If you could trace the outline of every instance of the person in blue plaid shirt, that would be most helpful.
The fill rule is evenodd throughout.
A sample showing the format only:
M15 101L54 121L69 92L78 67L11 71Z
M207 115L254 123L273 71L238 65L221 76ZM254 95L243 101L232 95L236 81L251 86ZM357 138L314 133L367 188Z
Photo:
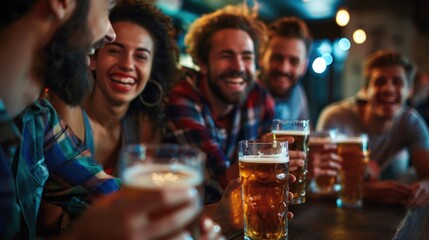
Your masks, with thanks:
M89 195L93 198L100 196L98 200L80 216L67 234L61 237L72 239L113 239L162 238L170 234L184 235L181 229L193 219L199 211L198 196L196 189L186 189L155 194L134 195L125 197L125 191L118 191L120 184L119 180L106 174L98 163L94 161L90 153L59 118L51 105L45 100L36 100L46 85L68 104L79 104L89 89L91 82L87 69L87 54L89 49L102 46L104 41L114 41L115 35L108 19L109 11L115 4L116 0L76 0L72 1L52 0L4 0L0 9L0 53L0 145L0 239L36 239L36 220L42 195L46 180L50 177L61 183L64 189L55 189L55 201L68 210L83 210ZM153 219L149 217L158 211L170 211L168 217Z
M185 39L188 52L201 70L184 69L183 78L173 88L166 110L167 130L164 141L169 142L195 146L203 150L207 155L207 170L210 178L206 184L206 203L218 201L224 189L229 181L238 177L237 148L238 141L243 140L257 139L270 130L274 114L274 101L266 90L255 82L255 62L260 48L265 42L265 25L250 14L251 10L244 7L229 6L197 19L190 27Z

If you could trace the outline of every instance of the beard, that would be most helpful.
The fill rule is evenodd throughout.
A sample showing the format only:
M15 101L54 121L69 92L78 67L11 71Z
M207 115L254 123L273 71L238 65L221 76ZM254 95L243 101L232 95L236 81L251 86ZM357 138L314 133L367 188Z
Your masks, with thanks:
M208 84L211 90L216 97L223 102L227 104L233 104L235 105L243 103L246 99L250 91L251 87L255 81L253 75L248 71L240 71L230 70L222 73L217 79L213 78L211 74L207 75ZM223 79L230 78L235 78L240 76L244 81L245 84L247 84L246 89L242 92L238 93L234 93L233 95L223 92L218 83L219 81L223 81ZM210 73L210 67L208 67L208 72Z
M91 35L87 21L89 9L89 1L85 0L81 0L77 2L75 11L71 17L57 32L49 43L44 47L39 65L36 69L39 78L45 81L45 86L67 104L74 106L79 105L88 95L91 91L93 82L88 66L88 52L92 44ZM101 45L102 40L96 43Z
M297 78L295 75L288 73L275 70L273 70L268 72L268 73L264 78L264 79L266 86L268 86L271 93L274 97L283 97L288 96L290 91L297 83ZM289 79L290 83L290 85L286 88L280 88L274 84L272 84L273 79L279 78L283 77Z

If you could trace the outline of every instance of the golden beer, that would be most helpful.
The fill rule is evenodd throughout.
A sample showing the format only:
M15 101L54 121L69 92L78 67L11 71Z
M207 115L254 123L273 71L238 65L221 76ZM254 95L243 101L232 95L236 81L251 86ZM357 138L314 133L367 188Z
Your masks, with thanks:
M310 135L309 146L309 165L313 165L315 161L319 161L316 159L319 158L322 153L326 152L325 145L335 145L334 139L330 136L314 136ZM313 191L317 193L330 193L335 191L334 187L336 183L336 176L324 175L319 175L314 177L314 187ZM331 151L336 151L334 147Z
M343 161L342 164L342 168L339 173L341 188L338 195L337 202L337 207L362 208L362 199L363 193L362 186L367 164L369 160L368 154L369 155L367 143L368 141L367 136L363 134L362 136L346 137L337 141L337 154L342 157Z
M287 202L288 180L289 176L288 171L289 158L284 156L275 157L254 155L256 156L243 156L239 158L239 168L242 185L242 192L245 228L244 229L245 239L287 239L288 234L287 225L287 215L288 207Z
M289 172L296 177L296 182L289 182L289 190L295 197L291 200L291 204L300 204L306 202L306 186L307 164L307 156L303 166L299 166L295 169ZM294 137L294 142L288 144L289 151L299 151L307 153L308 149L309 135L310 134L309 130L272 130L275 139L284 139L287 137Z

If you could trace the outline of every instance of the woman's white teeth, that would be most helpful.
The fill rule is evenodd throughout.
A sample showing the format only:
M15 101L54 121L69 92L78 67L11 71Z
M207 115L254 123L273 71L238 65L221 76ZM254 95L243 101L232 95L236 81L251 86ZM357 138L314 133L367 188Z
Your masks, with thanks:
M135 80L133 78L129 77L112 77L111 79L115 82L121 83L124 84L134 84L135 82Z

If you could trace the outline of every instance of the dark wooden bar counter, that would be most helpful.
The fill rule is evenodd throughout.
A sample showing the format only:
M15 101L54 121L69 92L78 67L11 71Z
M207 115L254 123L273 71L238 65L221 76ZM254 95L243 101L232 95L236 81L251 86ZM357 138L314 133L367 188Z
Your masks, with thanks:
M294 213L294 218L289 221L289 240L312 239L344 239L348 240L359 239L375 239L377 240L390 239L395 235L397 228L406 213L406 209L401 206L388 206L365 203L362 210L354 210L337 208L333 199L322 199L314 200L310 199L305 204L289 206L289 210ZM226 233L228 239L243 239L243 232L234 232Z
M363 210L357 210L337 208L335 204L335 200L312 200L302 205L289 206L290 211L294 213L295 217L289 221L289 239L345 239L349 240L356 239L375 239L379 240L386 239L392 239L396 232L397 227L406 214L406 208L399 206L390 206L376 205L365 203Z

